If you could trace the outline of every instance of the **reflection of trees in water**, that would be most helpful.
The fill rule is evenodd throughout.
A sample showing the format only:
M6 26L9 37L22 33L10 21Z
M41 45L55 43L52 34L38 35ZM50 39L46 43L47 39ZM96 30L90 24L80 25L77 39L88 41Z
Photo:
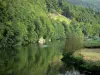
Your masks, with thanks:
M48 69L48 65L52 62L51 61L55 55L55 53L56 55L58 51L57 46L53 45L53 47L48 48L50 47L41 48L37 45L31 45L33 44L29 45L25 47L19 47L10 49L8 48L4 50L5 49L1 49L0 52L0 74L3 75L44 75L48 74L46 73Z
M77 34L69 34L67 39L66 39L64 51L63 52L65 56L67 53L71 53L75 52L75 51L80 49L83 48L84 43L83 38L84 37Z

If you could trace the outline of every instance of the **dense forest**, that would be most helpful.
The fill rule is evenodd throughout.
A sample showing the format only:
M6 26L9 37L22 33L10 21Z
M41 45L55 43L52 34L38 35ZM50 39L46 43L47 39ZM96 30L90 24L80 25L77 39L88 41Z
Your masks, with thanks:
M100 0L73 0L75 1L71 0L69 0L67 1L75 5L79 5L84 6L88 8L90 8L96 11L99 11L100 13L100 6L99 8Z
M49 39L53 40L60 39L68 38L70 34L78 36L82 39L85 37L94 38L100 37L100 12L97 12L91 9L79 6L72 5L68 2L65 0L9 0L0 0L0 42L3 46L21 44L33 43L37 42L42 36L47 41L49 41ZM53 15L57 16L61 15L55 19L55 18L51 16ZM68 20L69 23L68 24L66 20ZM67 17L63 19L62 17Z

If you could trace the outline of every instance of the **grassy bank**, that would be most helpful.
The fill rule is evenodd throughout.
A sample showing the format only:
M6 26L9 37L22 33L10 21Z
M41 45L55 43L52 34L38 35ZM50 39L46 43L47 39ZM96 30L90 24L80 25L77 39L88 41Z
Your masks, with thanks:
M73 53L66 53L68 54L64 55L64 58L62 60L64 63L69 64L73 66L74 66L74 68L81 71L87 75L91 75L91 73L93 73L100 72L100 57L99 59L100 55L100 49L83 49L81 50L76 51Z
M75 52L74 55L77 56L82 55L84 60L88 61L92 61L95 62L100 61L100 48L96 48L95 50L95 48L91 49L85 48L86 49L82 49Z
M63 21L67 23L65 24L70 24L71 22L71 20L62 15L58 13L49 13L49 17L55 20L59 20L60 22L64 22Z
M85 47L88 48L100 48L100 40L96 40L90 39L91 40L86 40L85 43Z

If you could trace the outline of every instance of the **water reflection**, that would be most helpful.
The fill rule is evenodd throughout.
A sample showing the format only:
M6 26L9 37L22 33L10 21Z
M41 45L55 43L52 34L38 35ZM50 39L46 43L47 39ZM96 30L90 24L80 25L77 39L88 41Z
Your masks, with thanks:
M54 42L43 45L36 44L32 44L24 46L11 48L4 48L0 49L0 75L84 75L74 68L74 67L71 63L70 59L66 59L67 61L65 65L62 61L61 63L62 53L65 47L63 46L65 46L65 42L63 41L56 41Z
M61 55L60 50L61 50L60 45L61 47L60 43L61 44L60 42L55 42L57 43L52 43L48 45L45 45L41 46L37 44L31 44L23 47L19 47L11 48L0 49L0 75L51 75L49 74L54 75L55 75L58 73L55 71L54 72L52 68L56 66L54 64L51 68L51 63L53 63L54 56L55 58L56 56L59 57ZM54 69L56 70L57 68Z

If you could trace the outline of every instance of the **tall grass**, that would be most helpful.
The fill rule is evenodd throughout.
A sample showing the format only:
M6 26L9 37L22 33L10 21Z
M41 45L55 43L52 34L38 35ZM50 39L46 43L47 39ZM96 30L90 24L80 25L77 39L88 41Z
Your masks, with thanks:
M77 50L83 48L83 42L84 44L83 39L83 37L76 34L70 34L66 40L65 44L64 53L65 54L70 52L71 53L72 53Z

